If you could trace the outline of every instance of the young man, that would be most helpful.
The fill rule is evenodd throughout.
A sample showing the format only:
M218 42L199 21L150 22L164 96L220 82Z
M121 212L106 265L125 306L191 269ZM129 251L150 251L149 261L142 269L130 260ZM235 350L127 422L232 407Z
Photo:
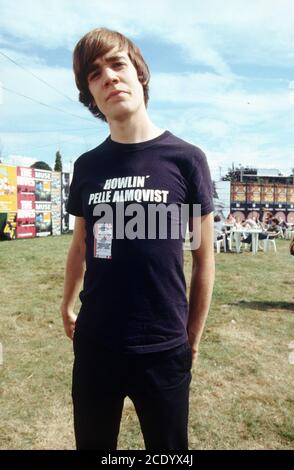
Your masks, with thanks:
M73 238L67 261L63 300L61 309L66 335L73 340L75 358L74 362L72 391L74 410L74 424L77 449L116 450L124 399L127 395L133 402L140 422L146 449L188 449L187 434L189 390L192 363L196 361L200 341L210 304L214 277L212 185L205 155L201 150L153 124L147 114L149 70L138 48L128 39L119 33L103 28L89 32L81 39L74 50L74 72L80 100L97 117L108 123L111 134L102 144L78 158L75 164L67 211L76 216ZM166 207L170 205L201 204L201 216L189 219L193 230L200 220L201 244L192 250L193 262L189 307L187 302L185 280L183 272L183 237L160 236L146 236L146 231L153 228L147 212L153 206ZM134 236L134 224L130 218L134 205L142 217L135 219L139 236ZM77 318L73 311L82 281L81 308ZM125 229L124 236L116 236L117 229ZM126 212L115 212L121 205Z

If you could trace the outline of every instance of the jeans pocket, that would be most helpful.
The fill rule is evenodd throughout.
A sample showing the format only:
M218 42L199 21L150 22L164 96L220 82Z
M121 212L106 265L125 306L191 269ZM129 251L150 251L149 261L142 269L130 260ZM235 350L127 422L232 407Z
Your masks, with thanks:
M191 369L192 365L192 349L189 343L190 342L187 342L180 347L177 352L173 357L177 365L181 370L188 371Z
M146 378L152 388L165 390L178 388L182 386L186 387L189 383L191 379L192 355L190 344L186 344L169 351L168 353L157 360L146 370Z

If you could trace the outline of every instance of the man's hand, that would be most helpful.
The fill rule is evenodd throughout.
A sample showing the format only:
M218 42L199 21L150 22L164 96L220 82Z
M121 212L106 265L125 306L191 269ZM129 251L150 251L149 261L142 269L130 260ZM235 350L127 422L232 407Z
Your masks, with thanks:
M73 339L73 337L75 329L75 324L77 316L78 315L75 315L73 311L64 311L61 307L61 313L63 321L64 329L67 336L71 339Z

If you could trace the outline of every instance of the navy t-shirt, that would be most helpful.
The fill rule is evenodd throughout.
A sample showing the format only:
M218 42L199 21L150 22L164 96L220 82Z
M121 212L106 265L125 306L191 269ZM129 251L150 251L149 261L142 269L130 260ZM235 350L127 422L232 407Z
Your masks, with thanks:
M187 341L188 306L183 268L183 237L174 238L168 225L165 239L161 237L157 226L148 239L148 207L188 204L201 204L201 216L213 211L213 195L211 178L205 155L199 148L176 137L168 130L150 141L131 144L114 143L110 136L99 146L79 157L75 163L67 208L69 213L86 219L86 269L83 288L80 294L81 306L75 328L97 339L97 343L112 350L127 353L142 353L162 351L178 346ZM143 211L144 230L138 226L142 221L142 211L136 225L134 219L137 213L127 213L126 208L133 204L139 204ZM134 237L116 235L117 227L127 226L140 235ZM111 214L102 210L106 205L112 209ZM174 216L168 214L169 220Z

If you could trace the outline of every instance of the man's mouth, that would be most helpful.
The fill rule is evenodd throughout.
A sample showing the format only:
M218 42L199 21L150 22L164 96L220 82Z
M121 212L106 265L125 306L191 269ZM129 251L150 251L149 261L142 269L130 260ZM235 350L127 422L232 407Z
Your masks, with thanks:
M108 94L107 101L111 98L115 96L118 96L119 94L126 93L125 91L121 90L114 90L116 91L112 91L109 95Z

